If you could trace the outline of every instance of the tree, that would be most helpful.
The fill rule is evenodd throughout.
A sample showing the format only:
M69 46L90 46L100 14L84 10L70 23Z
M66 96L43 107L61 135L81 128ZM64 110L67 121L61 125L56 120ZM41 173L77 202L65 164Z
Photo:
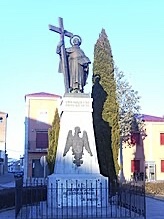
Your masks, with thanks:
M126 79L124 73L121 71L119 71L118 67L115 67L115 76L117 88L116 90L117 92L117 97L119 105L119 119L120 133L123 142L127 142L130 146L132 144L131 139L131 135L136 132L137 132L141 133L143 137L145 136L144 123L142 119L142 117L140 113L141 108L140 105L140 99L141 97L139 96L137 91L135 91Z
M96 43L94 49L93 77L99 75L100 80L99 81L99 86L93 85L92 93L93 101L93 111L94 129L96 137L96 144L97 148L102 148L102 149L111 147L111 154L107 154L106 156L110 156L106 159L108 160L107 165L109 168L109 165L113 166L112 163L113 161L115 170L112 173L108 172L108 176L111 178L116 178L115 174L118 175L119 168L118 161L118 153L120 141L119 113L119 106L117 98L116 85L114 74L114 63L111 49L110 44L108 38L104 29L103 28ZM111 140L109 135L105 136L104 134L104 130L100 129L99 134L96 130L98 125L99 127L98 119L96 119L97 115L99 117L101 116L103 121L108 124L109 130L111 130ZM102 108L98 102L100 97L96 97L96 93L98 95L100 87L104 91L105 97L104 102ZM101 140L104 136L105 140L102 145ZM103 157L100 157L98 162L102 162ZM100 106L102 112L97 112L99 109ZM113 160L110 158L113 157ZM99 156L99 152L98 155Z
M138 94L138 92L133 90L132 87L126 79L124 73L121 71L119 71L118 67L115 67L115 76L117 88L116 90L117 92L117 98L119 105L119 116L120 136L121 136L120 141L120 181L124 181L123 164L123 157L122 152L123 142L124 142L128 143L129 147L133 146L138 141L138 137L144 139L146 135L145 134L144 123L140 114L140 110L141 108L139 103L140 99L140 97Z
M55 162L56 154L57 149L58 141L60 126L60 120L59 116L58 109L56 109L53 122L52 123L52 127L49 129L48 134L49 140L49 144L47 156L46 158L47 158L48 167L49 167L50 174L52 174L54 170L54 166Z

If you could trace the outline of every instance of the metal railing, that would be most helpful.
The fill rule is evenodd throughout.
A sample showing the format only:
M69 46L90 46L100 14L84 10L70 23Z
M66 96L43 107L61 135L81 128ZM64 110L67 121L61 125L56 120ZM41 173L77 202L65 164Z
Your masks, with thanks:
M123 184L117 183L115 189L115 191L110 197L108 193L108 188L104 188L101 183L92 186L92 182L89 187L86 179L86 184L70 184L66 180L66 184L58 183L58 181L55 182L55 186L51 184L47 186L47 183L43 182L39 182L34 184L24 184L24 187L21 188L16 186L16 194L17 198L15 198L21 202L16 202L15 208L17 213L15 218L26 219L39 219L68 218L108 218L146 218L145 195L145 191L144 186L140 186L132 185L128 183Z

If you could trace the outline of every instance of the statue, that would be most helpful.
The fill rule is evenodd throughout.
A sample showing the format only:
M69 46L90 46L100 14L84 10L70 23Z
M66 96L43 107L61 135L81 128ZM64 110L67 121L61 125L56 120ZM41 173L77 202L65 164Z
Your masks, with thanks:
M60 42L57 47L56 52L60 55L59 72L63 73L64 75L65 92L67 93L71 92L82 93L84 92L84 86L85 86L89 71L89 64L91 63L89 59L84 53L80 47L82 41L80 37L77 35L73 35L72 33L65 30L64 29L63 23L63 19L59 17L59 27L54 27L56 26L49 25L49 29L60 34ZM70 38L70 42L72 46L72 47L68 48L65 48L64 37L65 36L66 36Z
M70 92L74 92L78 93L79 92L83 93L84 91L83 89L86 84L87 76L88 78L89 68L89 64L91 63L89 59L84 53L82 49L80 47L81 43L81 39L79 36L75 35L70 38L70 42L72 46L72 47L64 49L66 50L66 55L68 66L68 76L69 86ZM58 44L56 52L60 55L59 71L60 73L64 73L62 62L63 62L61 55L61 46L63 45L63 41L59 41L61 42Z
M63 156L67 156L66 155L69 150L71 146L72 148L72 155L74 155L74 159L75 159L73 162L77 167L81 166L82 163L83 165L82 156L84 153L83 154L83 150L84 146L85 148L90 155L91 157L92 155L92 153L89 146L88 136L86 131L83 131L83 134L82 139L79 135L80 132L81 134L80 127L75 127L75 132L73 136L72 134L72 130L69 130L67 137L67 138L64 151Z

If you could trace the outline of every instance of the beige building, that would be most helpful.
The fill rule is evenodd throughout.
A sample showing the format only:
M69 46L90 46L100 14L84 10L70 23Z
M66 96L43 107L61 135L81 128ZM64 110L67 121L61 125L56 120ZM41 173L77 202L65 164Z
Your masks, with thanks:
M61 100L61 96L53 94L46 93L40 92L42 93L37 93L29 94L25 96L26 111L25 122L25 146L24 169L24 173L25 177L42 177L44 176L44 172L43 167L40 162L41 157L46 155L47 154L48 144L48 129L51 127L55 112L56 108L60 105Z
M143 115L143 120L145 121L146 135L147 135L144 140L137 132L135 137L136 141L135 145L131 147L124 145L123 146L123 167L124 175L126 179L130 179L132 175L133 176L136 175L140 177L144 174L145 174L147 180L164 180L164 118L146 115Z
M3 173L7 171L7 160L6 145L7 128L7 122L8 114L3 112L0 112L0 174L5 174Z

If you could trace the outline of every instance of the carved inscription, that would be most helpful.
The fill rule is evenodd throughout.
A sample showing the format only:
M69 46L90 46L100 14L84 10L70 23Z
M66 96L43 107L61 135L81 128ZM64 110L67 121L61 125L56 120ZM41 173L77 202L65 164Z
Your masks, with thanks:
M73 100L75 101L71 100L67 100L66 102L65 100L65 106L68 107L89 107L90 106L90 102L85 100L85 101L80 100L80 101Z
M89 180L85 183L78 183L77 180L72 180L71 179L71 184L69 184L70 181L68 180L62 182L58 181L58 186L56 198L57 198L57 205L58 207L67 206L95 206L99 207L101 206L101 202L102 194L101 184L99 180L95 180L89 181Z

